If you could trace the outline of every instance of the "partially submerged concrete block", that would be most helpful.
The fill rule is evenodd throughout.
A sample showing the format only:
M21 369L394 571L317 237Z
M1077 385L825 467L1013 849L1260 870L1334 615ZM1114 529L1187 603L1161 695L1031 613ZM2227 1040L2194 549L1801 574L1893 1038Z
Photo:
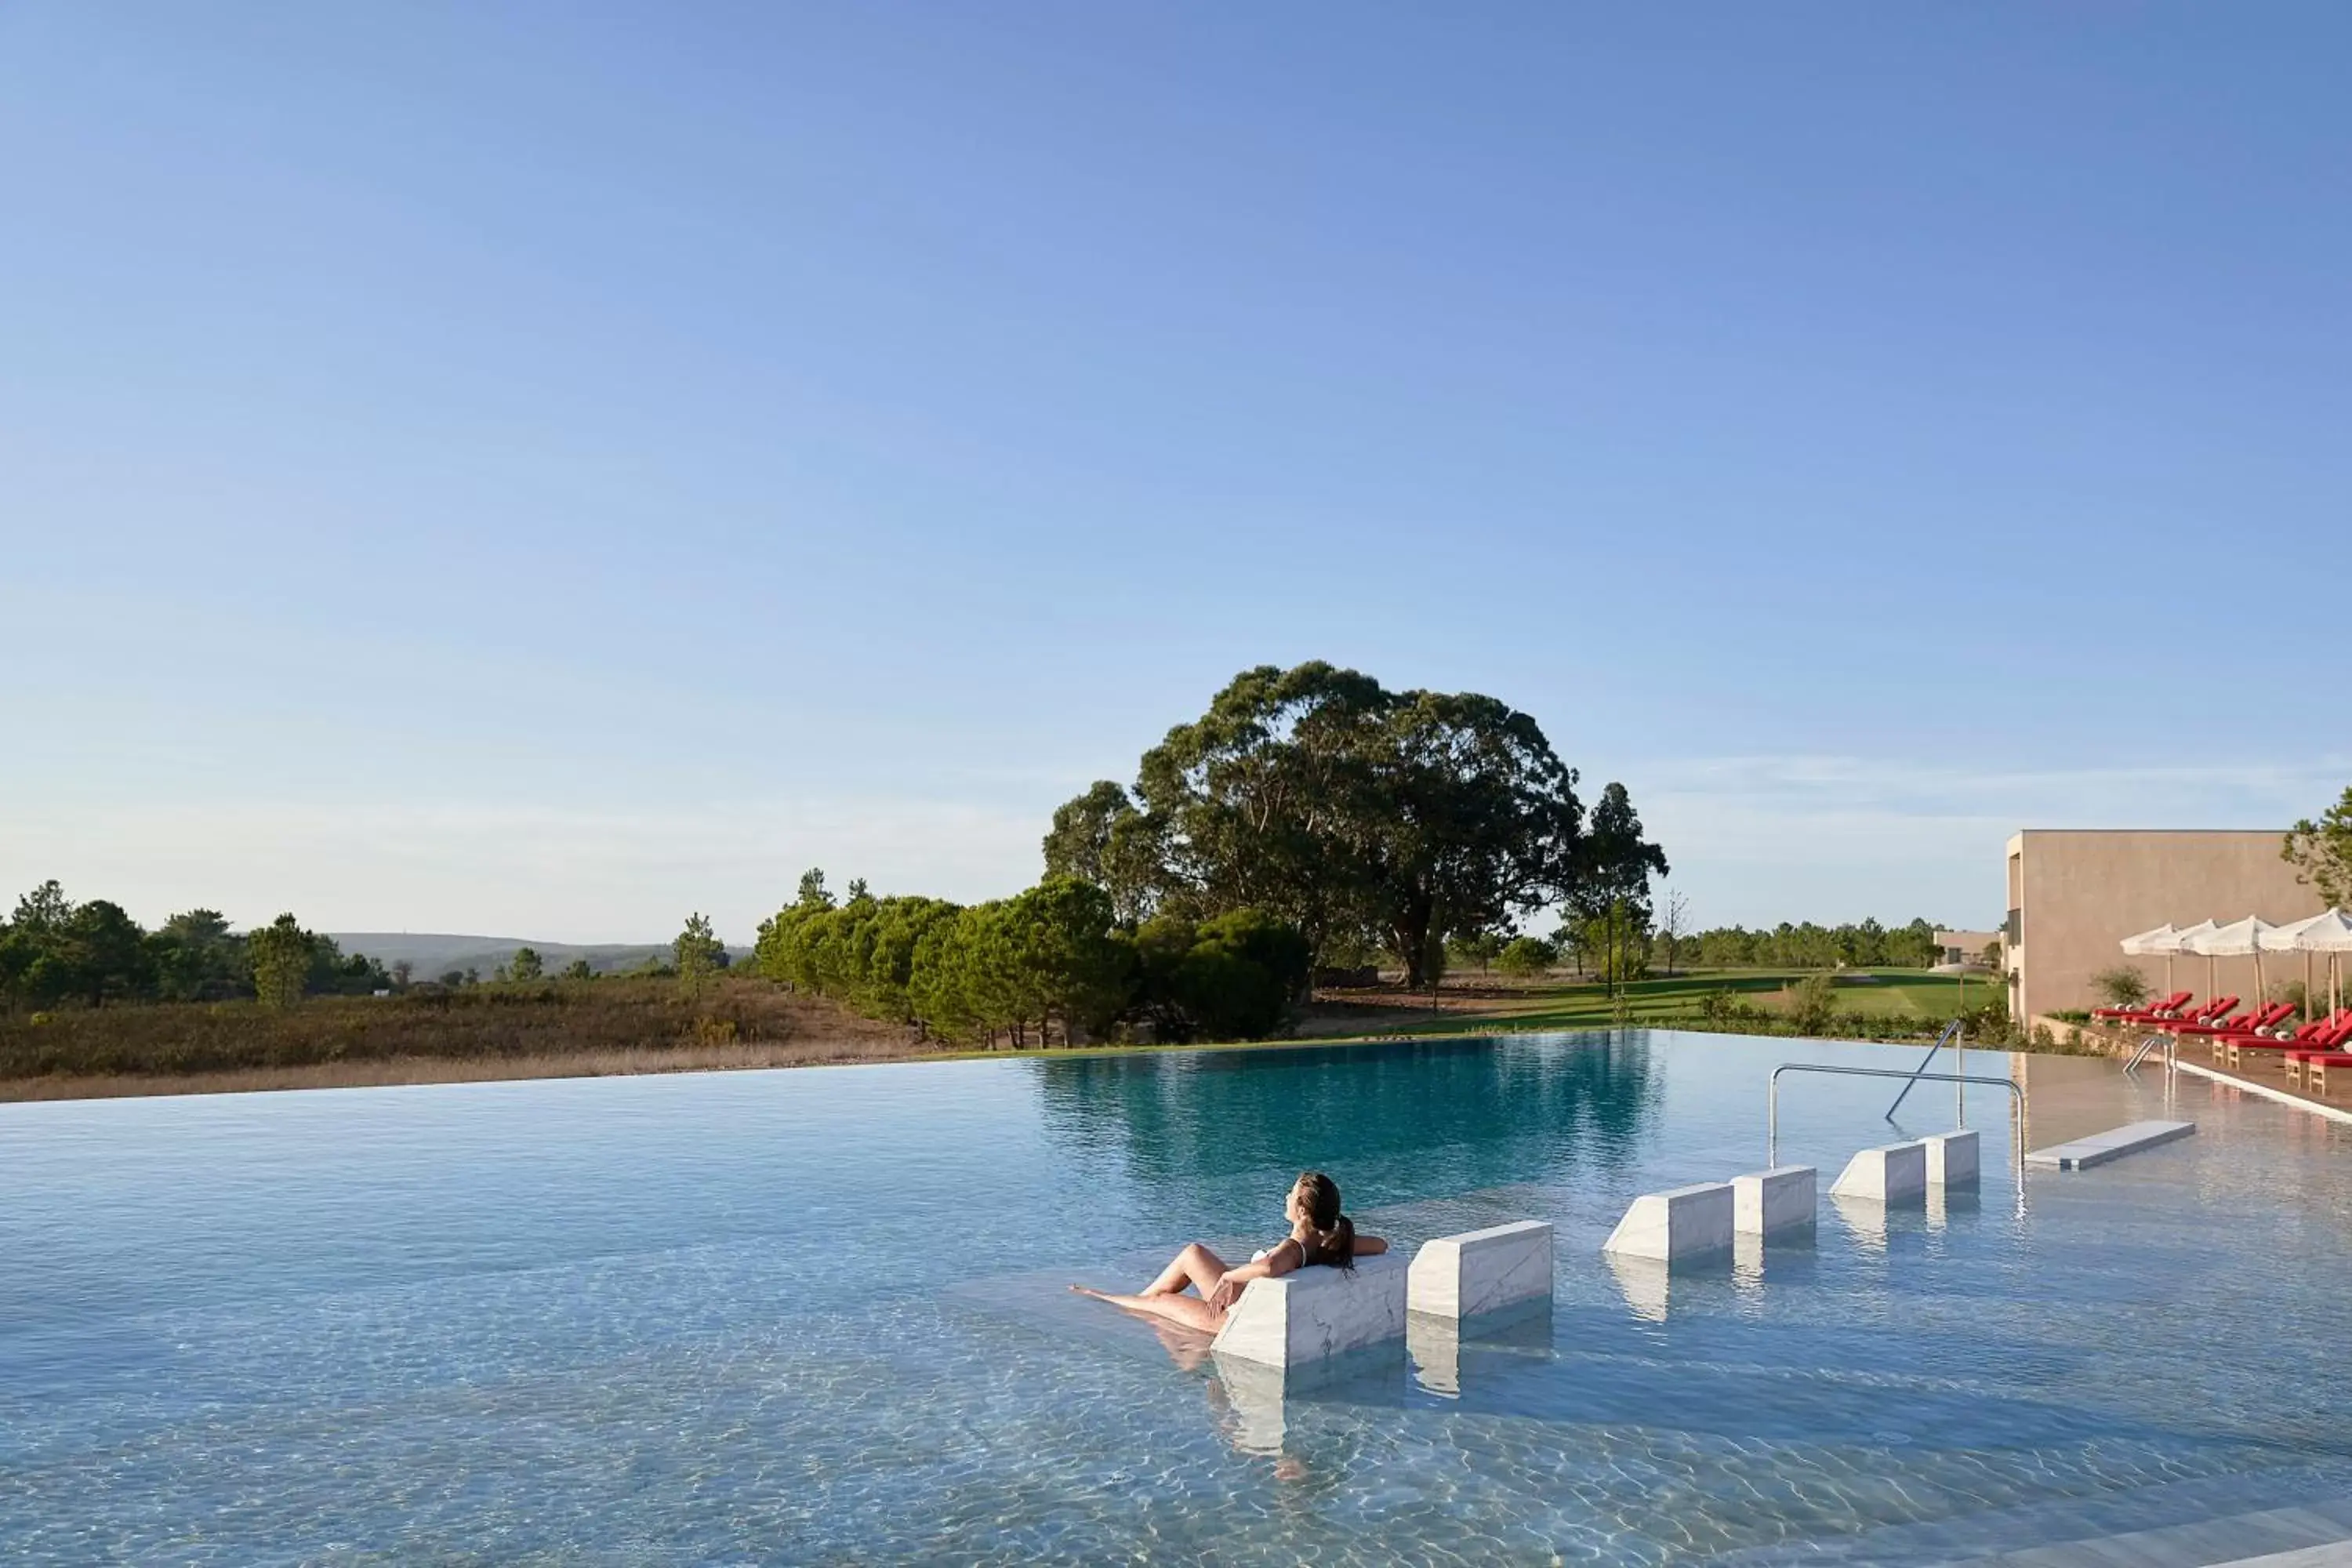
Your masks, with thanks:
M1927 1150L1922 1142L1909 1142L1858 1151L1832 1187L1832 1195L1885 1203L1906 1202L1924 1198L1927 1184Z
M1459 1319L1434 1317L1414 1310L1409 1312L1406 1344L1418 1384L1423 1390L1448 1398L1460 1396L1460 1356L1463 1336Z
M2195 1122L2160 1120L2137 1122L2087 1138L2032 1152L2024 1156L2029 1163L2055 1166L2063 1170L2085 1169L2193 1134L2197 1131Z
M1930 1185L1956 1185L1975 1184L1979 1178L1979 1151L1978 1131L1964 1130L1944 1134L1929 1136L1920 1141L1926 1151L1926 1177Z
M1552 1342L1552 1300L1548 1296L1522 1300L1516 1305L1472 1318L1436 1317L1416 1310L1409 1311L1406 1346L1416 1381L1424 1391L1447 1398L1458 1397L1462 1389L1461 1363L1465 1342L1507 1352L1513 1347L1549 1351Z
M1981 1202L1977 1181L1969 1181L1939 1184L1931 1182L1926 1197L1924 1215L1930 1232L1945 1230L1963 1216L1981 1212Z
M1734 1239L1735 1197L1730 1183L1703 1184L1637 1197L1604 1245L1603 1251L1630 1257L1671 1261L1730 1249Z
M1553 1289L1553 1227L1546 1222L1521 1221L1428 1241L1419 1250L1410 1265L1408 1304L1411 1311L1455 1320L1489 1313L1537 1297L1549 1299Z
M1667 1320L1675 1286L1675 1266L1666 1261L1622 1252L1604 1251L1603 1260L1634 1317L1658 1323ZM1686 1273L1681 1288L1690 1289L1692 1282Z
M1408 1262L1400 1253L1358 1258L1352 1270L1317 1265L1276 1278L1251 1280L1229 1313L1212 1347L1218 1355L1277 1367L1302 1365L1390 1340L1401 1340L1406 1327Z
M1831 1194L1831 1205L1847 1231L1849 1238L1864 1252L1884 1255L1887 1251L1890 1239L1890 1205L1881 1199L1858 1197L1833 1191Z
M1402 1394L1404 1363L1395 1342L1365 1347L1318 1361L1283 1367L1265 1364L1228 1353L1213 1353L1212 1363L1226 1394L1231 1424L1220 1423L1235 1447L1244 1452L1279 1456L1284 1450L1289 1405L1303 1398L1311 1399L1334 1387L1350 1384L1365 1387L1379 1383Z
M1213 1358L1234 1419L1229 1436L1235 1447L1244 1453L1276 1457L1283 1455L1286 1435L1286 1396L1293 1393L1291 1374L1283 1368L1261 1365L1247 1359L1220 1354Z
M1818 1173L1813 1167L1791 1166L1743 1174L1732 1179L1736 1233L1761 1236L1816 1223Z

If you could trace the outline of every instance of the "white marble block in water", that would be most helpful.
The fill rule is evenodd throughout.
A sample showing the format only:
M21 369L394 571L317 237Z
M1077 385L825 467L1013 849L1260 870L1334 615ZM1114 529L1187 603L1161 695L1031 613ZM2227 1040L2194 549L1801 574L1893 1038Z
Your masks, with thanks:
M1668 1261L1728 1249L1733 1246L1735 1208L1732 1185L1715 1182L1640 1196L1634 1201L1603 1247L1606 1252Z
M1979 1133L1974 1131L1958 1131L1950 1133L1930 1136L1921 1141L1926 1152L1926 1179L1932 1185L1958 1185L1977 1183L1979 1177Z
M1444 1318L1468 1318L1490 1312L1535 1298L1549 1298L1553 1289L1553 1227L1546 1222L1521 1221L1426 1241L1410 1265L1408 1305L1412 1311Z
M1818 1173L1814 1167L1782 1167L1736 1176L1731 1184L1735 1200L1735 1229L1741 1234L1764 1235L1793 1227L1809 1226L1816 1223Z
M1393 1252L1357 1259L1351 1270L1317 1264L1277 1278L1250 1280L1213 1342L1216 1354L1277 1367L1305 1364L1403 1335L1406 1328L1408 1263L1402 1255Z
M1861 1150L1854 1155L1832 1188L1832 1195L1888 1203L1924 1199L1927 1184L1927 1150L1923 1142L1910 1142Z

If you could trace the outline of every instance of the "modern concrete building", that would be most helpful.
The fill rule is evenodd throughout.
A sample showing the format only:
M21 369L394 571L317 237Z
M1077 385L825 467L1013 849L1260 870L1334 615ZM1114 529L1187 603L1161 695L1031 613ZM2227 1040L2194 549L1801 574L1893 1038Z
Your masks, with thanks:
M1971 966L1982 963L1988 952L2004 940L2000 931L1937 930L1933 938L1937 950L1937 963L1941 966Z
M2126 959L2118 948L2122 938L2168 923L2185 928L2209 919L2224 924L2252 915L2278 924L2320 913L2324 906L2315 890L2299 883L2294 867L2280 858L2284 831L2026 830L2010 839L2007 854L2008 917L2002 945L2012 1016L2020 1020L2101 1004L2091 984L2094 974L2126 963L2137 967L2155 989L2166 978L2162 959ZM2255 989L2252 960L2225 957L2216 961L2221 987L2252 1000ZM2200 957L2174 961L2175 987L2206 990L2208 962Z

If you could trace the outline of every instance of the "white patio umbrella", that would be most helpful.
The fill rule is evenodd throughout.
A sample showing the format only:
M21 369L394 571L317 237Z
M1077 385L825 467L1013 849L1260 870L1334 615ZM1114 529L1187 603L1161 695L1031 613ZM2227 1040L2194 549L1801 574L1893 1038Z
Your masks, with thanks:
M2134 956L2163 956L2166 963L2165 989L2168 994L2172 991L2172 961L2179 950L2180 931L2168 921L2159 927L2122 939L2119 946L2125 954Z
M2352 918L2347 918L2341 910L2332 908L2321 915L2298 924L2295 930L2295 944L2299 951L2326 952L2329 955L2331 980L2331 1011L2340 1010L2342 1005L2340 963L2343 954L2352 952Z
M2275 952L2303 952L2305 966L2305 977L2304 1006L2307 1017L2318 1017L2317 1003L2313 985L2313 964L2317 948L2298 948L2297 939L2305 928L2319 928L2333 915L2341 920L2340 914L2332 910L2304 920L2273 927L2261 937L2261 945L2264 951Z
M2194 944L2204 936L2219 929L2210 918L2193 926L2176 931L2176 952L2185 954L2202 952L2201 949ZM2205 999L2210 1001L2219 989L2214 983L2214 966L2209 956L2209 984Z
M2255 916L2251 916L2199 934L2189 944L2189 950L2208 956L2210 960L2223 956L2251 956L2254 962L2255 982L2252 1002L2258 1008L2263 1002L2262 937L2275 928Z

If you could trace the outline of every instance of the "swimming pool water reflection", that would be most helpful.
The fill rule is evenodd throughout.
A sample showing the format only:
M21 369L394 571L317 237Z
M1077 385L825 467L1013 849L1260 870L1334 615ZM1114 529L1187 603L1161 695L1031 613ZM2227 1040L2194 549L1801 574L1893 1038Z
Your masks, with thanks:
M2342 1129L2187 1081L2177 1091L2200 1136L2089 1173L2013 1178L1998 1096L1971 1102L1988 1145L1982 1192L1893 1214L1824 1203L1814 1243L1676 1275L1604 1263L1598 1246L1633 1194L1761 1165L1765 1075L1786 1058L1908 1066L1918 1051L1640 1033L0 1108L0 1554L10 1560L724 1562L1173 1557L1215 1561L1922 1562L2352 1493L2346 1358L2336 1354L2352 1202ZM1066 1280L1129 1281L1192 1235L1245 1247L1273 1238L1288 1178L1308 1164L1333 1172L1360 1220L1404 1242L1516 1216L1559 1226L1559 1287L1549 1310L1468 1342L1432 1337L1286 1400L1218 1372L1199 1345L1066 1295ZM1831 1079L1786 1094L1782 1154L1824 1167L1886 1137L1885 1084ZM2162 1079L2042 1058L2028 1068L2040 1124L2162 1114ZM1904 1110L1911 1134L1950 1126L1950 1102L1920 1091Z

